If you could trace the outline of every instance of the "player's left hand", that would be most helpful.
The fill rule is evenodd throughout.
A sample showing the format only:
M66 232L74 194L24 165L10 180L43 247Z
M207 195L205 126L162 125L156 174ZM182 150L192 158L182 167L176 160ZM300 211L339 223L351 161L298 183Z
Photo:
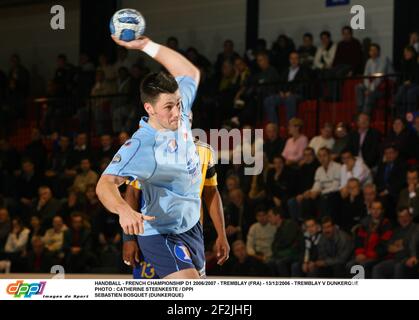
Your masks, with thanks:
M218 259L217 262L218 265L222 265L228 260L229 256L230 248L227 238L223 236L219 237L217 237L215 245L216 246L217 258Z
M129 42L123 41L117 38L116 36L112 35L111 34L112 39L119 45L126 48L126 49L137 50L143 50L143 49L150 40L148 37L140 37L140 38Z

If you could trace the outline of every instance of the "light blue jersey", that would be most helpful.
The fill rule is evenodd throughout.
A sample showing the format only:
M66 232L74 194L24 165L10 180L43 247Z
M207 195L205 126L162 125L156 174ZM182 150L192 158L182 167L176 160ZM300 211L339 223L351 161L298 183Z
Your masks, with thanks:
M188 118L197 89L197 84L191 77L176 77L182 100L182 104L179 127L176 131L164 130L157 131L148 124L148 117L143 117L140 122L140 127L133 135L119 150L103 174L123 177L133 180L137 179L141 185L143 201L141 212L145 215L156 216L155 221L144 221L144 236L160 234L178 234L183 233L193 228L200 218L200 206L201 202L199 197L200 185L202 177L200 167L198 154L193 140L190 123Z

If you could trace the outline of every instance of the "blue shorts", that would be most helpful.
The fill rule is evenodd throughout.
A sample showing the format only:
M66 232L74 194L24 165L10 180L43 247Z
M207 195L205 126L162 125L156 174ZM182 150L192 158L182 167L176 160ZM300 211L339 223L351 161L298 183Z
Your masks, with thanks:
M192 229L180 234L163 234L137 237L139 246L145 260L149 264L154 267L156 273L159 278L163 278L178 271L192 268L196 269L201 277L205 276L205 256L202 225L199 221Z

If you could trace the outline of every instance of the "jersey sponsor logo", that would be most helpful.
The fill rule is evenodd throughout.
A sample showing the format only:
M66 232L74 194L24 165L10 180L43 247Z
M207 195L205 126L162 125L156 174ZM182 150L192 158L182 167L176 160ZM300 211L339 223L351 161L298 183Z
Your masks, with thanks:
M171 139L171 141L170 139L167 146L167 150L171 153L173 153L177 151L178 147L178 145L175 139Z
M113 163L119 163L121 160L122 159L120 154L117 154L113 157L112 162Z
M174 247L174 251L176 258L183 262L188 263L192 263L192 260L189 251L185 245L181 244L176 244Z

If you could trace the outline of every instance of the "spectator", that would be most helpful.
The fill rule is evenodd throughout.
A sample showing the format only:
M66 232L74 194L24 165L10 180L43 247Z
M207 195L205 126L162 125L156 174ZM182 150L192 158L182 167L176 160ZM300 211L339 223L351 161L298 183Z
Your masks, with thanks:
M385 147L383 160L379 165L375 180L375 183L377 187L378 194L385 203L386 205L388 217L393 219L395 216L395 207L401 190L405 187L406 181L407 163L399 158L399 153L396 147L391 145Z
M74 181L73 187L77 189L78 191L79 192L84 193L86 190L87 185L92 184L96 184L96 183L98 179L98 174L91 169L91 165L90 160L86 158L87 159L82 159L80 163L80 168L81 172L77 175Z
M228 238L230 242L232 242L239 239L243 239L247 233L249 227L251 223L253 223L254 218L253 218L251 213L251 209L247 203L247 200L242 190L238 189L234 189L229 192L229 204L225 211L225 217L226 233Z
M19 199L21 204L26 208L31 208L34 200L38 191L38 188L41 182L39 175L35 172L34 163L28 159L24 159L22 162L22 171L17 179L17 195Z
M39 236L34 236L31 240L31 249L26 257L26 263L25 272L36 273L50 273L52 267L54 263L49 251L45 247L42 238Z
M344 194L342 194L342 203L340 213L338 217L338 222L341 229L348 233L352 233L354 229L361 221L367 214L363 196L361 190L361 186L360 181L356 178L350 178L347 183Z
M55 215L52 221L52 228L48 229L45 234L43 238L43 243L44 241L45 246L48 250L50 252L56 256L59 256L63 248L64 234L68 228L65 224L62 217L58 215Z
M342 151L346 150L348 148L349 138L350 138L348 125L342 122L339 122L336 126L334 131L335 135L335 142L331 150L332 152L332 157L335 161L339 159L340 159Z
M94 153L96 153L96 155L95 164L98 165L104 158L111 159L112 159L115 154L117 150L114 148L113 143L113 137L108 133L101 135L100 140L100 149Z
M289 167L285 166L285 159L280 155L276 155L273 160L273 167L268 171L267 180L267 190L269 194L273 199L276 206L281 206L285 209L287 206L287 202L294 194L296 188L295 184L295 180Z
M353 250L353 246L348 235L343 231L338 228L330 217L324 217L321 224L322 228L322 236L318 245L318 260L308 266L308 277L322 277L343 278L345 275L345 265L349 258Z
M45 229L43 228L43 224L40 216L39 216L35 214L31 216L29 220L30 232L28 239L28 245L27 249L30 250L31 242L33 237L41 237L44 235Z
M246 251L246 247L245 243L241 240L236 240L232 245L232 250L235 260L235 261L231 266L231 271L232 275L243 276L249 276L247 277L256 276L264 276L269 275L269 270L267 266L256 258L248 255Z
M30 231L29 229L23 226L21 219L17 218L12 218L12 227L7 239L4 249L6 256L7 260L10 260L12 264L12 271L17 272L22 271L23 267L23 256L25 252L29 237Z
M132 87L133 83L128 69L124 67L118 68L118 76L116 85L116 92L119 96L113 99L112 104L112 123L113 131L118 133L125 130L129 130L134 127L132 118L135 116L135 105L132 105L131 100L131 93L133 89ZM137 101L134 103L138 103Z
M11 230L11 225L9 213L8 209L4 207L1 207L0 210L0 254L2 254L9 234Z
M45 166L46 160L46 156L47 152L42 142L42 138L40 130L37 128L33 128L31 132L31 142L25 147L24 156L31 159L35 166L35 170L42 173Z
M287 121L297 116L297 109L298 103L306 97L304 80L305 81L309 79L309 75L306 69L299 64L299 54L296 52L291 52L289 56L289 61L290 67L285 70L280 76L280 89L279 94L275 94L267 97L264 101L264 109L267 119L271 122L278 123L278 117L277 108L283 104L286 109Z
M370 116L364 113L358 114L357 125L357 130L356 130L350 134L349 142L348 147L352 152L353 156L358 156L362 158L367 166L371 169L375 168L378 163L380 152L380 144L381 140L380 133L376 130L370 127Z
M313 45L313 35L310 33L305 33L303 36L303 42L302 46L299 47L297 51L299 55L300 59L300 65L304 66L305 68L310 69L313 67L314 58L316 53L317 48Z
M240 180L238 176L234 174L228 175L225 181L225 185L222 193L223 203L224 205L228 205L229 203L229 195L231 191L236 189L240 189Z
M114 65L109 64L107 55L103 53L101 55L100 53L98 60L99 64L97 70L101 70L104 74L104 78L107 83L111 86L113 86L117 77L117 70Z
M265 262L269 260L272 254L272 244L274 236L276 231L276 227L269 223L268 218L267 212L263 208L259 208L256 212L256 218L257 222L250 226L249 231L247 235L247 254L254 257L263 262Z
M305 204L305 209L303 209L303 214L313 215L313 201L317 202L317 207L321 217L326 216L335 216L337 212L339 200L339 193L338 195L340 181L341 169L341 165L333 161L331 157L330 150L326 148L321 148L318 153L318 158L321 165L316 171L313 187L304 193L304 198L303 207Z
M126 48L119 46L117 48L117 59L114 65L115 70L119 70L119 68L124 67L128 69L129 70L133 64L137 63L137 57L133 56L132 55L137 53L131 51L131 55L131 56L130 57L130 53Z
M60 213L63 218L65 223L68 224L70 223L70 216L72 212L81 211L82 209L82 201L80 198L79 193L77 189L73 187L72 187L68 189L68 194L62 205L61 210L60 208Z
M308 144L308 140L306 136L301 133L303 125L303 120L296 118L294 118L289 121L288 130L290 137L287 139L282 155L285 159L287 165L293 165L298 163L303 157L304 150Z
M341 158L342 162L341 171L340 190L343 198L345 198L348 194L346 189L348 181L352 178L356 178L359 182L361 186L365 185L367 183L372 182L372 176L370 171L363 161L360 157L355 157L350 150L346 150L342 152Z
M290 274L290 268L292 264L298 260L303 249L303 236L299 227L294 221L285 218L283 210L277 207L269 210L269 222L277 228L272 245L272 258L268 261L274 276L288 277Z
M76 169L78 169L81 161L83 159L89 158L90 154L89 147L88 149L87 142L87 134L83 132L82 133L78 133L75 139L74 148L72 152L70 164L70 166L72 170L66 174L73 176L73 177L77 174Z
M376 186L372 183L368 183L364 185L363 190L363 194L364 200L365 210L367 213L367 215L370 215L372 211L372 206L373 202L377 199L377 190Z
M291 218L295 221L301 221L303 217L301 210L301 205L304 198L304 193L312 188L316 171L319 166L319 163L312 148L308 147L304 150L303 158L300 162L297 171L297 175L296 179L297 183L297 190L296 188L297 196L292 198L288 201L288 208Z
M417 59L417 50L411 46L404 47L403 58L401 62L399 82L399 86L396 93L394 97L395 106L397 111L397 114L402 117L408 112L414 112L417 108L417 99L419 87L419 67Z
M269 163L272 163L275 155L280 154L282 153L284 146L284 142L279 135L278 128L278 126L274 123L268 123L265 127L264 133L265 133L266 138L263 147L263 149L267 156Z
M166 44L167 46L173 50L174 50L183 55L185 54L179 47L179 42L177 38L173 36L171 36L167 39Z
M305 232L304 233L304 238L305 246L304 255L301 261L293 263L292 268L292 277L301 277L307 274L312 267L314 262L318 260L318 245L321 238L321 229L317 221L313 218L307 218L304 223Z
M223 52L219 53L217 56L216 62L214 66L215 74L219 76L221 75L221 72L222 66L225 61L229 61L232 65L235 59L239 57L238 53L234 51L234 43L232 40L228 39L224 41L223 48Z
M83 273L88 271L89 263L91 260L91 237L90 230L85 226L85 222L82 215L76 212L71 215L71 227L65 231L64 236L63 249L65 253L66 265L66 271L73 273Z
M409 275L405 273L405 263L411 256L416 256L416 252L413 251L415 238L419 235L419 226L412 222L412 216L407 207L399 208L397 216L398 216L399 227L395 229L391 238L388 242L387 251L389 255L386 260L383 261L374 266L372 272L372 277L375 279L390 279L388 278L402 279Z
M371 274L372 268L386 256L388 242L393 234L392 227L389 220L384 217L384 207L381 201L373 201L371 215L367 216L361 221L361 225L356 232L355 241L355 259L347 264L348 272L355 265L361 265L365 271L366 278L370 278Z
M331 35L329 31L322 31L320 35L321 42L321 46L318 47L315 55L314 62L314 67L319 70L322 71L330 70L332 68L335 56L337 45L331 40Z
M126 141L130 139L130 138L129 134L125 131L123 131L119 133L118 138L118 145L121 146L124 144L125 144Z
M211 70L211 62L195 48L194 47L190 47L186 50L185 54L189 61L190 61L196 66L201 69L201 68L208 72Z
M382 81L382 78L366 78L361 84L357 85L356 90L356 96L358 111L370 114L372 110L375 106L378 99L384 96L384 93L379 87ZM369 58L366 64L364 72L364 77L373 77L378 74L386 74L390 73L391 69L391 65L387 58L380 57L380 52L381 50L378 44L372 43L369 48Z
M321 129L321 134L312 138L309 144L309 147L313 148L315 153L316 155L320 149L324 147L325 147L331 150L333 148L335 141L333 137L333 125L330 123L325 123Z
M419 32L415 31L413 32L411 32L409 36L409 45L413 47L418 54L419 52Z
M404 118L398 117L393 120L392 130L384 140L384 146L389 145L394 145L399 151L401 159L406 160L414 158L415 154L414 153L416 148L413 144L414 139L412 131L406 128L406 123Z
M338 44L333 62L333 66L338 77L347 76L349 73L354 74L361 74L362 72L363 59L362 48L361 44L358 39L353 37L353 31L351 27L347 26L342 28L342 40Z
M291 52L295 51L295 45L292 39L285 35L283 34L278 36L277 40L273 43L271 52L272 60L272 65L277 69L280 74L289 66L289 56Z
M57 57L57 61L56 63L57 67L55 71L54 81L56 88L56 94L60 97L64 97L71 93L72 87L73 87L74 67L67 61L67 57L63 54L59 54Z
M51 227L52 222L52 218L58 213L61 207L60 201L54 198L51 189L47 186L41 186L38 192L39 198L36 207L36 212L42 220L42 225L44 229Z
M397 207L399 212L402 208L407 207L415 222L417 223L419 220L419 174L417 168L413 167L408 169L407 174L407 188L403 189L399 194Z

